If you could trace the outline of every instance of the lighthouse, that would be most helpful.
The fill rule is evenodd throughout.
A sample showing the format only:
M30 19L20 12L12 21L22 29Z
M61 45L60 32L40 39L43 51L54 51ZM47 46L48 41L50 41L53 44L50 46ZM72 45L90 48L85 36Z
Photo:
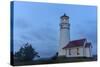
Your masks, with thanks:
M60 17L60 21L61 19L60 24L60 37L59 41L60 39L59 43L59 47L58 56L65 56L66 55L66 51L62 48L66 46L66 44L68 44L70 40L70 29L69 18L70 17L65 14L64 15Z

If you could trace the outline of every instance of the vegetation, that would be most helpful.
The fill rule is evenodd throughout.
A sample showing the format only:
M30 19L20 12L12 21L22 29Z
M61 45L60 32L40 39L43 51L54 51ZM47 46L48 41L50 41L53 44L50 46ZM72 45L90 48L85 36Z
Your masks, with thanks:
M61 63L66 63L79 62L83 62L96 61L97 59L93 57L91 58L80 57L76 58L69 58L63 57L59 57L55 60L50 58L47 58L36 60L32 62L28 61L24 62L18 62L14 64L18 66L21 65L31 65L44 64L48 64Z
M58 52L52 57L51 58L52 60L56 60L58 57Z
M32 49L32 45L28 43L27 43L23 46L25 47L21 47L18 52L15 52L14 59L15 60L20 62L21 60L21 62L24 61L24 62L27 61L33 61L35 57L41 57L38 55L38 51L37 53L33 47Z

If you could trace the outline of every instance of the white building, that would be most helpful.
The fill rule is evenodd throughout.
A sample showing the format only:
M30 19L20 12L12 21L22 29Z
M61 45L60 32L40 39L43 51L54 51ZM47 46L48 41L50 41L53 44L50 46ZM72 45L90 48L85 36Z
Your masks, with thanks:
M61 18L60 29L60 39L59 43L60 41L59 53L58 51L59 56L64 56L65 54L65 50L61 49L67 45L65 44L68 44L70 40L70 30L69 17L64 14L64 15L59 18Z
M86 39L82 39L70 41L70 30L69 17L64 14L65 15L61 16L60 30L60 39L59 43L60 41L58 56L62 56L71 57L91 57L92 56L91 52L92 48L91 43L88 43Z
M91 50L92 46L90 45L92 44L86 41L88 40L84 39L80 39L78 40L71 41L62 49L64 49L66 54L64 55L67 57L92 57Z

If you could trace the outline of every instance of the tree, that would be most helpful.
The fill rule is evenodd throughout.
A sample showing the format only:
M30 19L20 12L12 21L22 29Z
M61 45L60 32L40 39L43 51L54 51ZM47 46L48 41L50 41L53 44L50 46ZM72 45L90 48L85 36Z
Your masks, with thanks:
M51 58L52 60L56 60L58 57L58 52L56 52L56 54L52 57Z
M18 52L15 52L15 56L16 60L21 61L31 61L36 57L41 57L38 55L38 51L37 53L33 47L32 49L32 45L27 43L23 46L25 47L21 47Z

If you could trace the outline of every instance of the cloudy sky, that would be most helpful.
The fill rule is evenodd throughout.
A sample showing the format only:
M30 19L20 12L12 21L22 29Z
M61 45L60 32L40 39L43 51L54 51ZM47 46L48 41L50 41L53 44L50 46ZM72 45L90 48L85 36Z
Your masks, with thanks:
M24 44L28 42L32 44L33 48L34 47L41 57L48 57L52 56L57 52L59 45L59 35L60 29L59 25L60 21L60 16L61 16L65 13L70 17L69 20L70 25L71 23L70 30L70 34L71 40L82 39L80 38L85 38L90 42L92 43L93 48L92 53L95 54L96 54L97 50L97 38L96 36L97 32L96 28L97 20L97 14L96 16L97 11L95 6L89 6L77 5L59 4L40 3L28 2L21 2L15 1L13 7L14 5L14 14L13 18L14 22L13 23L14 27L13 30L14 28L13 34L14 32L14 52L19 50L20 47Z

